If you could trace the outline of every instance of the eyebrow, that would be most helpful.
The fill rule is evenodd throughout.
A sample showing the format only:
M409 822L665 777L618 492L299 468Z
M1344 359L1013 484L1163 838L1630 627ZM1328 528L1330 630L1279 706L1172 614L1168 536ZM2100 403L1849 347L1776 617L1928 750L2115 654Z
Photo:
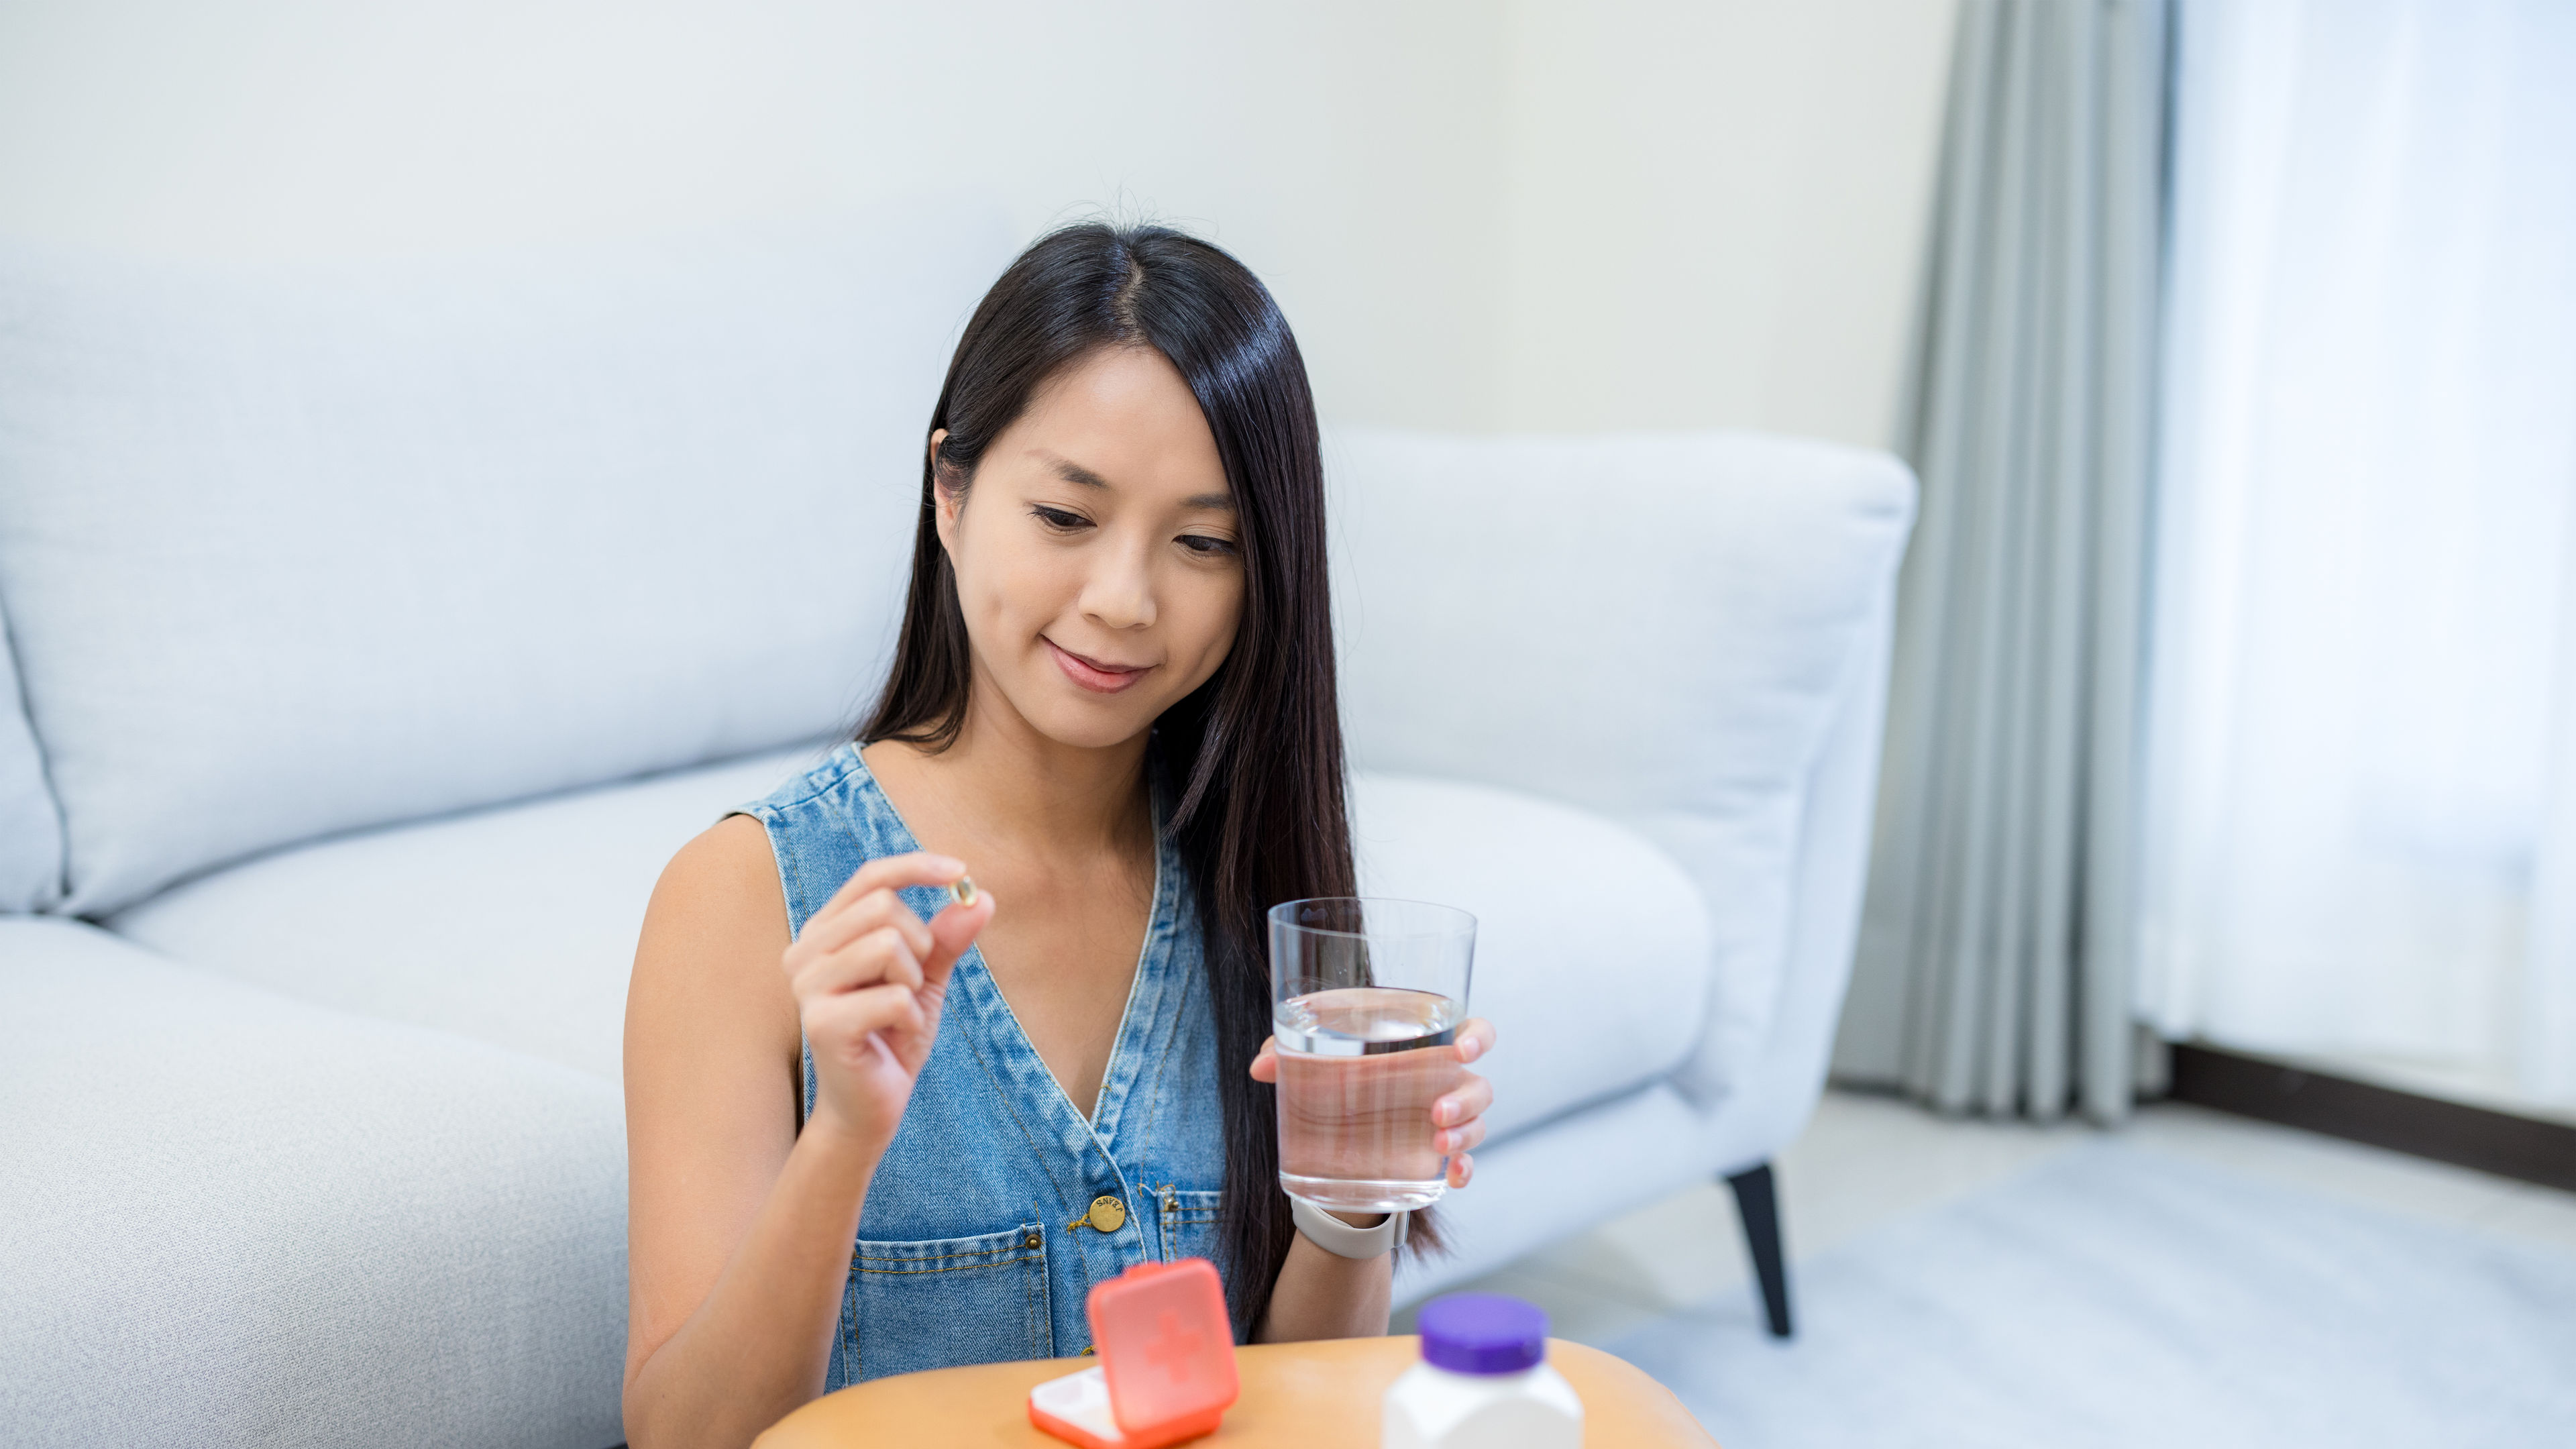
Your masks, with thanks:
M1075 462L1050 454L1043 454L1056 476L1075 485L1107 491L1113 489L1108 480ZM1229 493L1217 492L1193 495L1183 500L1183 506L1194 509L1234 511L1236 506Z

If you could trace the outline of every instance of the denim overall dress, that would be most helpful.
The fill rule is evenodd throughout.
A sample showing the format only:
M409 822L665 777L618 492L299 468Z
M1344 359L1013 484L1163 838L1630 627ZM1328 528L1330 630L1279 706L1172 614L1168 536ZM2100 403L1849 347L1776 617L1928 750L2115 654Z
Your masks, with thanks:
M1084 1308L1090 1287L1142 1262L1204 1255L1226 1268L1215 1230L1224 1159L1214 1036L1197 919L1178 854L1161 830L1168 806L1159 787L1152 802L1158 842L1152 916L1095 1109L1089 1119L1061 1091L994 982L977 947L956 961L933 1046L864 1202L825 1390L898 1373L954 1365L1075 1355L1092 1347ZM737 811L765 824L794 933L867 861L920 849L852 744L847 742L811 770ZM924 919L949 902L945 889L910 887L900 895ZM803 1118L811 1113L817 1081L810 1047L805 1050Z

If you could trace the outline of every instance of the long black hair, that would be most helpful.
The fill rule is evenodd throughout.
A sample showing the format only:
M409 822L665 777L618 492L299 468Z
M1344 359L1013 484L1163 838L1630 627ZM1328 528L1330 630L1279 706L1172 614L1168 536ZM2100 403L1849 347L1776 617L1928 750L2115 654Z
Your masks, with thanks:
M1317 420L1301 355L1285 318L1262 282L1223 249L1166 227L1084 223L1055 231L1032 244L993 285L964 330L929 424L947 435L924 461L922 507L901 634L885 690L857 737L947 748L965 724L971 681L969 646L952 568L935 530L939 484L966 485L991 442L1020 417L1041 385L1100 348L1148 347L1168 358L1191 388L1215 441L1235 507L1246 585L1237 636L1218 672L1158 719L1153 759L1180 792L1167 824L1193 881L1215 1026L1226 1167L1221 1212L1228 1300L1239 1338L1259 1324L1294 1231L1279 1184L1274 1091L1246 1074L1271 1021L1263 912L1273 902L1354 893L1327 576L1324 490ZM1417 1217L1412 1239L1433 1248L1438 1237Z

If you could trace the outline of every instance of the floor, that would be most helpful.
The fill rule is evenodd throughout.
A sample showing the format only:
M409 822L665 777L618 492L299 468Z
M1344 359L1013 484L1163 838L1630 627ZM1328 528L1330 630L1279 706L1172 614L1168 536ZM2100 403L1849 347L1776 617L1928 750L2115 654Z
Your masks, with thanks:
M1828 1091L1805 1132L1776 1163L1795 1298L1796 1263L1897 1218L1972 1192L2099 1136L2095 1127L1944 1118L1895 1098ZM2464 1226L2576 1251L2576 1195L2186 1105L2147 1105L2120 1133L2142 1146L2415 1218ZM1556 1336L1596 1346L1721 1293L1755 1291L1730 1193L1714 1183L1688 1189L1459 1287L1517 1295L1547 1309ZM1393 1332L1412 1332L1410 1312L1398 1314ZM1697 1242L1700 1251L1676 1254L1675 1242Z

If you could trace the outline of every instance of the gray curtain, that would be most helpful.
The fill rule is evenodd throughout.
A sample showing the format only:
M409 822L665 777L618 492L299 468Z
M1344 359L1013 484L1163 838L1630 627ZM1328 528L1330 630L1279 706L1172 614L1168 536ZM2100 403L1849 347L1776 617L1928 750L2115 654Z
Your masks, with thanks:
M2074 1105L2098 1121L2124 1116L2138 1083L2140 1039L2130 1016L2137 731L2163 201L2169 0L1966 0L1957 35L1935 230L1902 447L1922 478L1922 514L1905 568L1882 791L1860 950L1834 1059L1838 1078L1896 1086L1942 1110L2057 1117Z

